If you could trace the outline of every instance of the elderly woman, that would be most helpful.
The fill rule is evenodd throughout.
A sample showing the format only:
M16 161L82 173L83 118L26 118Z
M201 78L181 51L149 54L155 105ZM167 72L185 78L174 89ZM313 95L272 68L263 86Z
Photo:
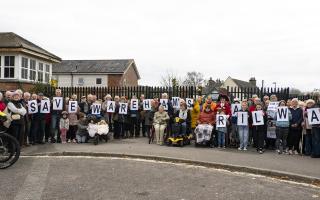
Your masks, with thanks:
M155 131L156 140L157 144L162 145L163 145L163 141L164 131L167 126L167 123L170 118L167 112L165 110L164 112L164 107L161 105L160 105L157 112L154 115L153 124Z
M20 95L18 92L14 92L13 91L11 100L8 103L8 111L11 115L11 120L12 118L11 124L9 129L11 134L20 142L21 142L22 133L24 132L23 128L24 120L24 115L26 115L26 110L20 102Z
M108 94L104 97L104 101L101 106L102 112L104 114L102 114L104 118L108 124L110 129L111 129L112 115L112 113L108 112L107 111L107 106L108 102L112 101L112 96L109 94Z
M299 146L299 142L302 136L302 125L301 127L303 120L303 111L300 107L299 109L298 101L299 103L298 99L294 98L296 99L292 99L292 103L291 101L292 106L290 109L291 115L292 113L292 118L290 121L290 129L288 137L288 140L289 154L298 154Z
M187 131L190 126L191 120L191 116L189 111L187 108L187 107L186 103L182 102L180 106L180 109L174 114L175 120L176 118L174 125L173 124L173 129L172 134L174 137L180 135L186 135Z

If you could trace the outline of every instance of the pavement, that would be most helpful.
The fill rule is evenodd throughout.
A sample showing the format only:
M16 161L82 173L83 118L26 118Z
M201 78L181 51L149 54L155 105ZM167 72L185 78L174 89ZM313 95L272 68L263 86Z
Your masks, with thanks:
M126 157L161 160L166 161L179 162L216 168L226 169L232 171L242 171L257 174L267 175L268 176L308 183L320 185L320 159L311 158L306 156L296 155L279 155L274 151L267 151L263 154L258 154L253 148L246 151L240 151L231 148L223 149L199 147L195 148L193 144L183 147L175 147L159 146L155 144L148 144L147 138L138 138L136 139L112 140L107 143L103 142L95 146L91 143L83 144L54 144L36 145L22 149L22 156L48 155L93 156Z
M135 199L144 200L152 199L157 200L167 199L182 200L204 199L245 200L258 199L262 200L277 199L299 200L320 199L320 188L310 185L290 182L272 178L244 173L231 172L225 170L180 164L168 163L158 161L142 160L127 158L95 157L41 156L22 156L16 164L6 170L0 170L0 200L50 200L57 199L62 200L67 199L86 200L90 199L131 200ZM109 146L113 144L107 144L95 147L91 145L52 145L48 147L44 146L40 148L73 149L83 148L90 150ZM192 151L191 148L171 148L170 151ZM136 149L140 140L132 140L133 145L131 149ZM166 149L161 147L149 146L159 149ZM218 153L214 149L211 154ZM121 145L125 149L126 144ZM208 151L199 149L196 151Z

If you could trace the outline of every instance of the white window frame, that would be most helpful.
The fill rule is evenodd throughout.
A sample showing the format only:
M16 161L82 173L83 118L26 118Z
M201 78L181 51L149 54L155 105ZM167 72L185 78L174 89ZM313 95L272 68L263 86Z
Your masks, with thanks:
M21 57L21 79L28 80L29 78L29 59L25 57ZM23 76L23 71L26 72L26 78L24 77ZM26 64L26 66L23 65ZM25 61L27 62L24 62Z
M29 72L29 80L34 81L37 81L37 64L35 59L29 59L30 64L29 67L30 65ZM34 68L35 69L31 68L31 62L34 61ZM31 74L34 73L35 73L35 75L34 80L31 78Z
M3 78L6 79L14 79L15 77L15 65L16 61L15 60L16 56L12 55L5 55L4 58L3 64L4 68L3 73ZM13 65L11 65L10 60L10 58L9 59L9 64L7 67L5 61L6 57L12 57L13 57ZM13 69L13 77L5 77L5 73L6 69L9 69L9 75L11 75L10 70Z
M42 83L43 81L44 83L44 63L40 62L38 63L37 76L37 81ZM40 69L40 66L42 66L42 69ZM41 73L41 77L40 75Z
M44 78L44 82L46 83L50 83L50 65L49 64L45 64L44 73L45 71ZM49 80L46 80L47 79Z

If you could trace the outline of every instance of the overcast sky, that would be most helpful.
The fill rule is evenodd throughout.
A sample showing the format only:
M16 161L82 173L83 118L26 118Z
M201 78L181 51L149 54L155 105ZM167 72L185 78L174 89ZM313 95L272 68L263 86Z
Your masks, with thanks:
M31 0L25 1L19 0L1 1L0 11L0 32L14 32L64 59L122 59L131 58L135 60L142 78L139 84L158 85L162 74L168 70L182 77L189 71L195 70L204 73L207 78L211 77L225 79L229 76L243 80L247 80L254 75L260 85L263 79L267 86L272 86L272 82L277 82L278 86L296 87L302 90L312 90L320 87L319 81L320 67L320 1L285 0L270 0L266 1L254 0L198 0L96 0Z

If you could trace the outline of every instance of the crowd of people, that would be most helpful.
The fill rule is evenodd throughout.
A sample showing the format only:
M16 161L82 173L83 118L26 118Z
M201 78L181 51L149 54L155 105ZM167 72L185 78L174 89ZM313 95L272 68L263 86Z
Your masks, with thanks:
M184 99L179 99L179 108L174 108L172 101L166 93L151 99L151 109L143 110L144 94L139 97L134 96L129 100L124 96L116 96L106 95L103 100L92 94L79 98L75 95L63 98L63 110L55 110L51 109L49 114L39 112L30 114L28 110L28 101L37 100L39 108L41 100L52 100L41 93L35 94L18 90L5 92L4 96L0 92L0 111L10 115L10 122L1 124L1 128L7 128L9 133L16 137L22 147L39 144L50 143L81 143L88 142L88 116L92 115L92 105L96 103L101 104L101 112L96 117L104 120L108 125L114 139L121 139L143 137L149 137L154 131L156 143L163 146L167 137L177 134L192 134L198 125L207 124L212 126L212 136L213 140L210 146L220 148L236 148L240 151L246 151L249 146L256 148L258 153L262 154L266 150L273 150L280 154L302 154L313 157L320 157L320 124L309 125L307 109L319 107L314 100L300 101L298 99L278 100L276 95L265 96L261 99L256 95L241 101L236 98L232 99L232 104L240 104L240 112L247 112L249 122L245 125L238 125L237 120L238 116L232 113L231 102L228 96L220 95L217 101L213 101L211 96L205 97L197 97L189 107ZM288 121L278 120L276 112L269 112L268 107L271 102L277 102L278 106L287 107L289 111ZM131 99L139 99L139 110L130 110L126 113L119 112L121 102L130 104ZM264 123L259 125L253 125L252 120L252 111L262 111ZM227 123L225 127L217 127L216 115L227 115ZM68 114L68 101L78 101L77 112ZM115 101L115 112L107 112L108 101ZM55 97L62 97L62 92L59 88L55 90ZM178 122L180 126L179 133L174 130L173 124ZM168 99L165 106L161 103L160 99Z

